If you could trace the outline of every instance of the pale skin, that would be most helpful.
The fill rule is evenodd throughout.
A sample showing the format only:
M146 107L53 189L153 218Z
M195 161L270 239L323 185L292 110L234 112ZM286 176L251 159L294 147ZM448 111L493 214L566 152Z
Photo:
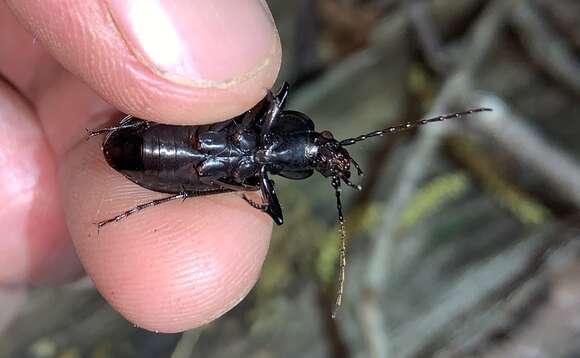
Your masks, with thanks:
M271 218L248 205L236 194L226 194L175 202L146 210L122 222L105 226L97 236L96 223L134 206L164 196L139 187L108 167L100 151L101 137L86 141L86 128L97 128L121 116L116 108L143 118L172 124L199 124L222 120L243 112L261 99L272 86L279 70L281 53L278 36L268 12L260 0L185 0L149 2L175 5L178 9L160 7L149 13L134 15L133 0L10 0L0 3L0 200L0 222L3 232L0 243L0 285L19 283L61 283L80 277L84 269L105 299L128 320L146 329L163 332L177 332L197 327L222 315L242 300L256 282L266 254L272 229ZM162 40L142 29L144 17L160 28L169 28Z

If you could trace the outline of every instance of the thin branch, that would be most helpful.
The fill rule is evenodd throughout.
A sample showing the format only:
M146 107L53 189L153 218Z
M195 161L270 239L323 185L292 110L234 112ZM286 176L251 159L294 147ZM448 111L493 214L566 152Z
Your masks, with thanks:
M416 142L412 145L410 151L411 155L402 169L401 174L394 186L397 190L393 192L385 207L383 222L373 236L367 268L366 296L359 308L359 315L366 338L369 343L369 349L375 356L388 357L392 354L392 348L379 301L385 289L392 271L389 267L394 250L394 239L402 213L415 192L429 165L443 136L450 127L443 125L433 126L421 130ZM495 45L497 37L504 22L512 7L518 0L496 0L490 4L473 28L471 46L463 57L459 66L454 75L447 80L434 106L431 114L438 114L444 112L450 103L463 93L468 92L474 75Z

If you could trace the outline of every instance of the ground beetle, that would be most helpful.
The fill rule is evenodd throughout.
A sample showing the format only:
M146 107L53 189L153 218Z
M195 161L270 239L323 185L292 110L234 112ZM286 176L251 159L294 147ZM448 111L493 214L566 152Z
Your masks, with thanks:
M346 239L341 201L341 182L360 191L360 186L350 182L351 167L355 168L359 176L363 174L361 168L344 147L363 141L369 138L411 129L427 123L465 116L476 112L491 111L487 108L478 108L408 123L379 130L352 138L337 141L329 131L316 132L313 121L303 113L283 110L288 94L289 87L286 82L276 96L269 90L266 97L250 110L234 118L215 124L188 126L166 125L127 116L115 127L100 129L88 132L90 136L107 134L102 147L106 159L110 166L138 185L157 192L169 193L173 195L137 206L113 218L98 223L99 228L110 223L119 221L144 209L177 199L230 192L261 191L263 203L257 203L242 195L243 199L251 206L268 214L278 226L283 223L283 215L269 174L279 175L290 179L299 180L310 177L316 171L330 179L336 195L341 240L340 251L340 267L336 308L341 304L346 262Z

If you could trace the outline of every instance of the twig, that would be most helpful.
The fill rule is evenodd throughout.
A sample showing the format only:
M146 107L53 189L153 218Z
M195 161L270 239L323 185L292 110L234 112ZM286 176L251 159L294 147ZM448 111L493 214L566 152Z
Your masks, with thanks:
M521 38L521 42L535 62L541 66L550 74L573 91L578 96L580 96L580 63L569 47L565 40L560 37L554 30L549 27L540 14L538 9L530 1L520 3L514 10L513 15L513 22L517 32Z
M441 51L441 40L440 35L431 15L429 12L429 5L424 1L407 1L405 3L411 25L412 25L416 33L418 41L420 45L426 61L433 69L439 73L445 73L448 69L448 64L445 60L444 54Z

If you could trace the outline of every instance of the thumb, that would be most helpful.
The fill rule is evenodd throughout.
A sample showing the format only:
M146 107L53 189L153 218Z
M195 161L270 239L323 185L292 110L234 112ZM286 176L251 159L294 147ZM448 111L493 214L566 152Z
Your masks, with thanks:
M271 87L279 70L281 53L278 35L265 2L260 0L176 0L172 1L154 0L150 1L128 0L47 0L43 1L25 0L7 0L8 5L33 34L68 70L80 77L109 102L121 110L146 119L177 124L188 124L218 121L234 116L250 108L265 95L264 89Z

